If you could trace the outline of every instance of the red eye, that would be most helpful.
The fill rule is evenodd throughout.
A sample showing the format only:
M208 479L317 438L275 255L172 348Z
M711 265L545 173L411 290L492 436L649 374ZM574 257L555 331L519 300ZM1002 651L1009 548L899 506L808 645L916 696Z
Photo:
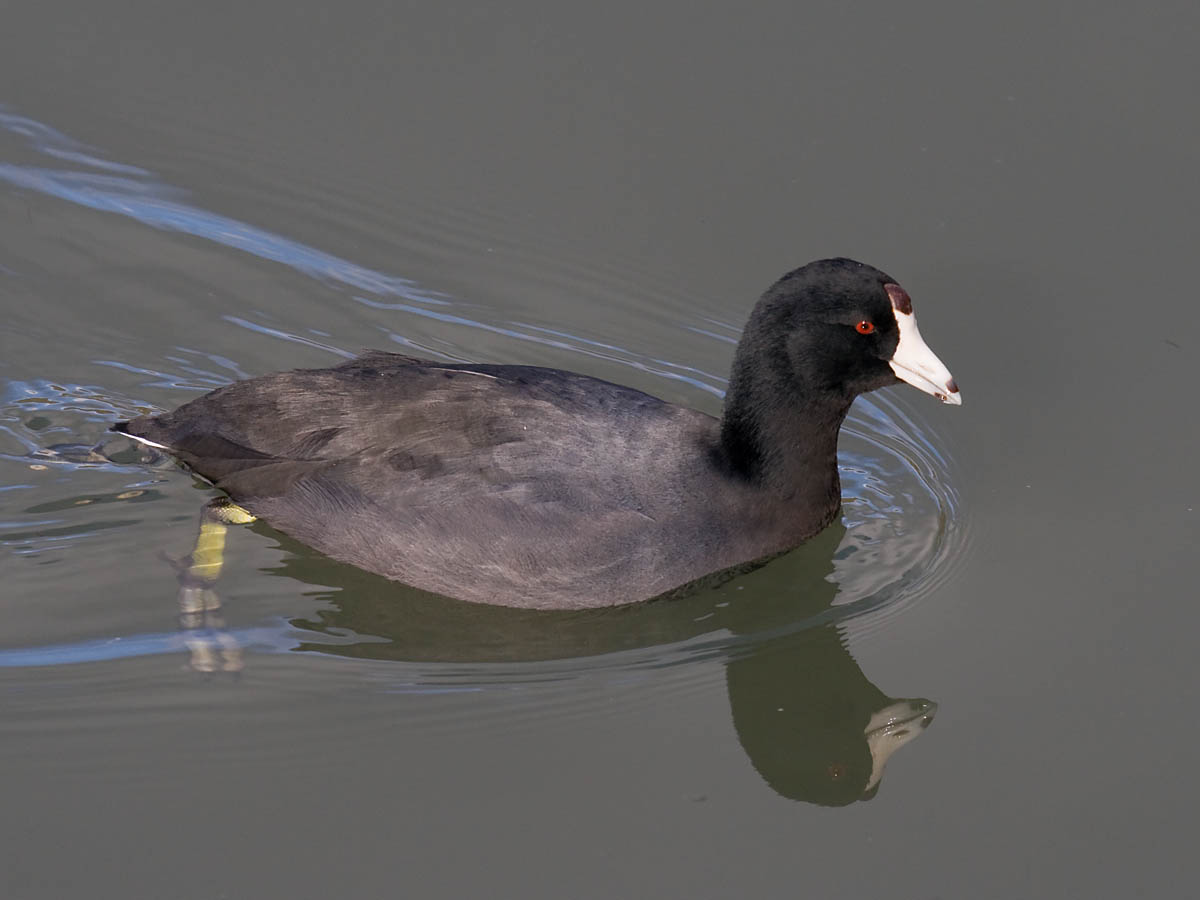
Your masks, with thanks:
M864 320L858 323L855 327L858 333L866 335L874 332L875 328L874 324L868 321Z

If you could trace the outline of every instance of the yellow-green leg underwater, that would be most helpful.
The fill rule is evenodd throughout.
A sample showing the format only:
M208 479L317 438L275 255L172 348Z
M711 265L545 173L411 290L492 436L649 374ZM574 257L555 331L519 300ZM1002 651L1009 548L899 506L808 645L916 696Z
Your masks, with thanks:
M211 585L219 578L224 562L224 554L228 525L235 524L239 525L253 523L257 517L225 498L219 498L208 503L202 512L199 531L194 549L185 561L187 578L197 583Z
M236 672L244 666L238 642L225 629L225 622L220 613L222 603L214 587L222 571L228 526L255 522L255 516L225 498L218 498L206 505L201 514L199 530L194 548L188 556L174 564L180 585L179 600L181 626L186 633L185 643L190 652L190 667L201 672L225 671Z

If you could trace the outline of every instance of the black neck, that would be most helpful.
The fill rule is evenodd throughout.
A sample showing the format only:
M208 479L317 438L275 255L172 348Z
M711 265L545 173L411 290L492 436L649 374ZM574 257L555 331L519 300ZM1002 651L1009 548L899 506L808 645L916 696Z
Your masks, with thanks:
M811 390L787 373L746 365L740 352L734 366L721 426L721 452L725 465L735 474L770 491L776 498L814 512L821 510L831 517L840 504L840 481L837 468L837 437L852 398Z

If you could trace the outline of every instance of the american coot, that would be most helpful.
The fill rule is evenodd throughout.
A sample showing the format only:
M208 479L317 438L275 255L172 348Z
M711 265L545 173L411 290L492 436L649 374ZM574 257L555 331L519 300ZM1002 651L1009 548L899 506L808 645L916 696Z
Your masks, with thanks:
M886 273L849 259L811 262L771 285L753 309L738 345L722 419L671 404L637 390L571 372L530 366L444 363L373 351L335 367L264 375L220 388L162 416L138 417L113 429L170 452L255 517L335 558L422 589L475 602L548 609L608 606L650 599L714 572L761 560L797 546L832 523L841 506L836 454L839 428L855 396L903 380L951 404L962 402L955 381L920 337L908 294Z

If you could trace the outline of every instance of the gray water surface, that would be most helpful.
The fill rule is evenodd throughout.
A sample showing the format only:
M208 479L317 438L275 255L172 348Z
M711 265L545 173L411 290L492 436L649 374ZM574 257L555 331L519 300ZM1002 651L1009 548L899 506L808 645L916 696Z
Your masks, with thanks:
M1180 3L1120 11L1025 3L994 8L780 3L741 8L551 3L390 8L354 1L336 7L261 4L10 4L0 42L0 746L6 813L0 826L0 893L5 897L730 897L1190 897L1195 773L1197 423L1191 383L1197 351L1195 46L1200 14ZM171 559L187 553L208 488L173 466L111 442L108 459L83 455L117 418L173 407L221 383L282 368L331 364L366 347L574 369L717 414L739 327L758 293L789 268L829 254L856 257L892 273L912 294L924 335L964 388L961 409L901 386L858 400L841 440L844 520L793 554L675 601L568 615L482 608L419 593L330 561L261 524L233 530L217 609L181 613Z

